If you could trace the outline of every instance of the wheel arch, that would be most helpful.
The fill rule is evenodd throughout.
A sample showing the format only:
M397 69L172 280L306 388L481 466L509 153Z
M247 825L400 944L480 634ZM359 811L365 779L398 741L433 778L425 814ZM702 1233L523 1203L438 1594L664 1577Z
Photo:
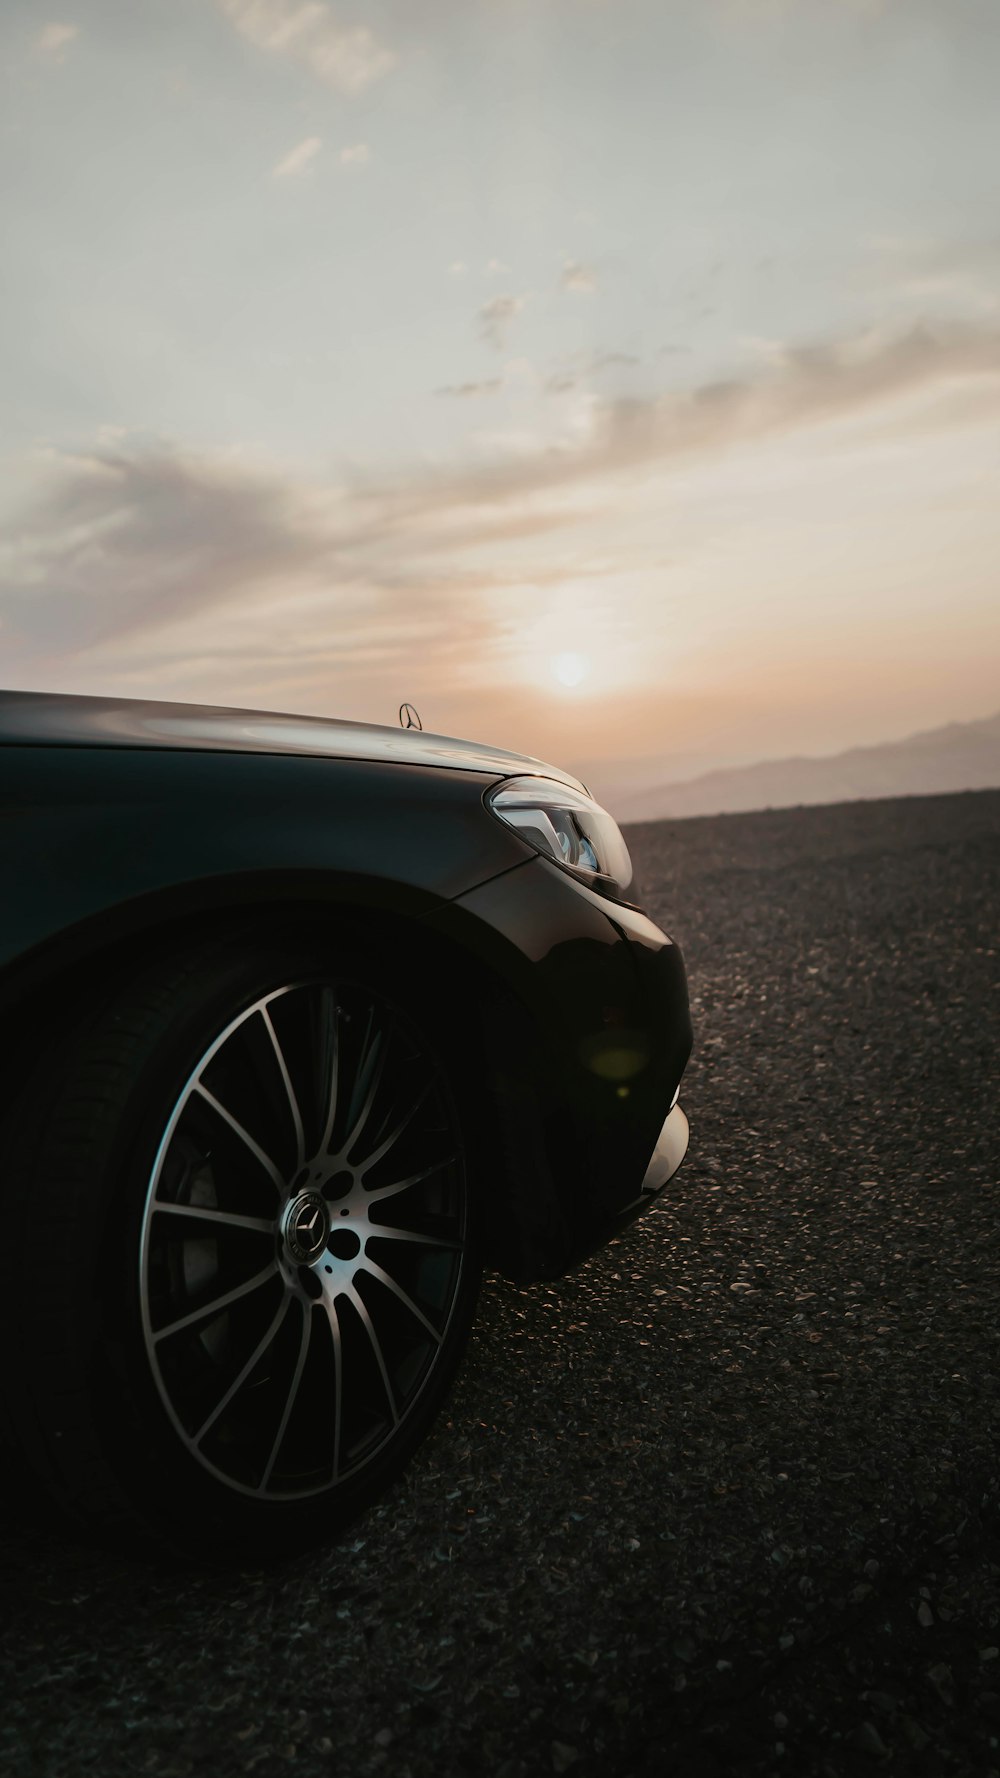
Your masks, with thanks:
M515 1126L541 1114L520 1085L520 1071L506 1056L523 1058L537 1051L538 1035L529 1009L468 940L467 921L445 932L424 922L428 911L424 895L374 905L343 883L243 879L212 885L209 895L153 895L93 917L52 938L6 969L0 981L0 1019L18 1038L0 1086L0 1125L15 1112L22 1089L45 1054L58 1057L59 1046L111 1000L128 978L162 955L213 939L301 940L314 932L319 947L327 938L348 939L398 972L408 1002L433 1001L432 1033L439 1038L448 1019L452 1035L448 1057L469 1130L473 1164L482 1194L487 1264L519 1279L535 1274L533 1227L555 1211L555 1191L547 1171L535 1178L530 1196L513 1190Z

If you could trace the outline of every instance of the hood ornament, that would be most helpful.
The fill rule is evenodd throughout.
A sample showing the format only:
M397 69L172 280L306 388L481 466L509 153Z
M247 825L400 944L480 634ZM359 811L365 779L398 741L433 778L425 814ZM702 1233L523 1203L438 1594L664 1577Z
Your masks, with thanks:
M415 708L410 703L405 703L400 706L399 713L400 726L405 730L415 729L422 732L422 722Z

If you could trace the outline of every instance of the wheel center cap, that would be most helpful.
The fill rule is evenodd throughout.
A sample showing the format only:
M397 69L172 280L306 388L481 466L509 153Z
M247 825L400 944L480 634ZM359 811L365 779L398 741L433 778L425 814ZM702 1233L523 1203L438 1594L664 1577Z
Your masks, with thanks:
M288 1253L296 1264L310 1264L325 1248L329 1239L330 1227L329 1216L324 1198L312 1192L299 1195L287 1205L282 1221L282 1233Z

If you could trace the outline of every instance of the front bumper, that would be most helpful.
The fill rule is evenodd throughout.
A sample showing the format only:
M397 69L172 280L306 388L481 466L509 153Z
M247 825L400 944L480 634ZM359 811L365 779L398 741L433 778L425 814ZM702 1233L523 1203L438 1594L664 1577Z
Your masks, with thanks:
M624 1213L640 1214L659 1194L681 1166L687 1151L689 1139L689 1126L687 1118L680 1105L676 1104L666 1118L647 1168L639 1195L626 1208Z
M541 858L527 862L459 898L429 923L479 958L495 988L480 1008L482 1068L486 1093L487 1160L481 1169L487 1198L489 1262L520 1282L557 1276L586 1257L649 1204L679 1165L687 1144L687 1122L675 1102L692 1043L684 963L677 945L640 911L607 901Z

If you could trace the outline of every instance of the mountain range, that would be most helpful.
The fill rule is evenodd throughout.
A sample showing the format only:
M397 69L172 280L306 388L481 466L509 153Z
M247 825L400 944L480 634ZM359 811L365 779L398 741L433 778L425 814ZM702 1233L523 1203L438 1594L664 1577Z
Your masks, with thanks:
M786 758L733 769L715 770L687 781L672 782L616 799L615 812L622 821L636 821L843 802L857 800L1000 787L1000 712L990 717L968 722L955 722L890 743L853 748L831 756Z

